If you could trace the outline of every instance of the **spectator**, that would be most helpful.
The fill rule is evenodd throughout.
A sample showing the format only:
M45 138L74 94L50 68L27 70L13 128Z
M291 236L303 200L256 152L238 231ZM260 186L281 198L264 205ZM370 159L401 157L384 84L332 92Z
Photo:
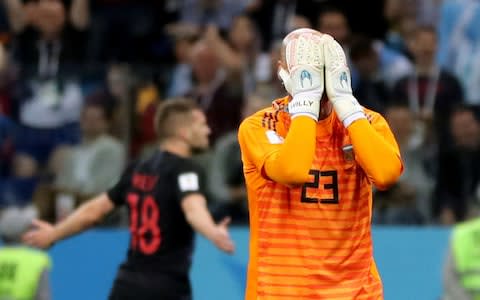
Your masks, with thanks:
M233 223L248 224L248 207L246 191L242 168L243 167L241 159L240 147L237 140L238 130L235 130L219 138L212 156L209 177L209 186L214 202L213 208L215 218L220 219L226 216L230 216ZM242 117L244 118L259 110L271 105L270 100L260 92L255 92L248 97L242 112Z
M350 56L350 52L352 39L351 30L346 16L341 10L334 8L329 8L321 12L318 18L317 29L318 31L332 35L342 46L347 55L348 63L352 70L352 87L355 89L358 83L358 72L352 65ZM379 40L375 40L373 43L373 47L379 58L379 67L386 84L388 88L391 88L396 81L403 76L411 72L412 67L409 61L401 54L387 47Z
M260 39L252 21L247 15L239 15L232 21L232 26L228 32L227 40L226 41L220 36L217 28L213 26L209 26L206 31L205 36L206 40L216 52L216 54L223 66L242 81L245 95L251 93L255 88L256 81L255 74L256 68L261 64L259 60L266 57L260 55Z
M386 46L383 42L379 40L375 40L373 44L374 48L378 55L380 60L380 66L386 83L388 88L391 89L398 80L403 77L411 73L413 69L411 62L404 56L400 53Z
M410 60L412 60L412 55L408 46L416 28L418 26L416 21L414 17L403 17L399 22L398 26L395 30L391 30L387 32L387 36L385 38L385 45L389 48L395 51L400 53L406 57Z
M129 130L131 129L131 124L128 112L130 107L129 106L132 97L134 84L134 77L131 69L127 64L112 63L107 68L106 80L103 94L99 94L99 96L110 103L110 108L113 110L112 115L111 126L109 126L109 131L112 136L126 143L131 139Z
M465 93L465 102L472 104L480 104L480 64L480 3L476 0L465 0L463 1L444 1L441 7L440 22L438 26L439 39L438 46L438 60L440 65L454 74L458 78L461 83Z
M435 215L441 224L453 224L457 222L465 220L469 213L476 211L472 208L478 207L478 203L475 203L475 193L480 182L480 122L473 109L467 106L462 106L454 109L451 116L449 124L451 133L453 138L453 147L447 149L439 153L438 164L438 170L435 189L433 207Z
M189 55L192 47L196 39L196 36L192 34L182 34L174 37L174 53L176 60L174 67L173 65L172 74L167 86L166 98L179 97L186 94L187 92L191 90L193 84L192 81L192 73L191 66L189 63Z
M368 108L379 112L383 112L389 98L389 92L381 69L380 58L373 45L373 40L360 36L353 39L351 46L350 53L351 62L357 73L358 78L353 92L356 98L362 99L362 105Z
M415 32L411 41L410 48L414 57L415 65L415 71L399 80L393 89L394 101L398 101L408 105L416 117L422 121L427 131L433 124L434 134L441 147L448 145L450 141L448 134L448 123L444 121L448 118L452 108L463 101L463 93L460 85L456 78L444 68L438 66L435 59L437 52L437 36L434 28L429 26L419 26Z
M54 212L54 202L63 202L72 209L84 200L101 191L111 186L118 178L125 162L125 152L123 147L118 141L107 134L112 112L102 104L93 102L86 104L82 112L81 126L82 130L82 143L62 152L58 151L51 156L53 161L57 160L56 166L53 188L39 187L36 200L41 216L51 220L57 213L56 218L62 218L61 212Z
M72 25L72 20L68 15L65 5L59 0L41 0L37 2L29 1L23 9L28 16L28 26L14 38L13 45L13 55L17 63L20 64L23 74L29 77L50 78L55 77L59 74L66 75L76 71L81 64L84 58L85 34L83 30L87 24L80 26L81 30ZM74 3L79 1L89 2L85 0L74 0Z
M411 185L405 184L404 182L400 182L385 191L377 191L375 194L375 210L373 218L373 223L379 225L420 225L425 223L424 218L418 210L415 203L416 192Z
M34 176L37 164L31 157L24 155L15 155L15 139L17 132L17 128L16 124L6 117L0 114L0 208L13 205L18 206L25 205L31 203L32 195L38 179Z
M338 10L342 12L347 17L350 28L354 30L355 34L364 34L371 38L383 38L385 35L386 25L386 21L383 16L383 8L385 4L386 0L371 0L367 6L360 2L348 0L326 0L318 1L314 1L320 5L319 9L315 10L317 18L319 11Z
M423 146L423 142L415 132L415 117L406 105L393 105L388 107L385 112L385 117L399 145L401 155L404 165L404 171L398 183L387 192L377 192L375 200L375 205L381 214L375 218L377 223L398 224L416 224L429 223L431 219L431 203L430 198L434 183L433 179L427 167L432 158L428 156Z
M35 1L29 0L7 0L3 3L6 9L9 25L10 23L10 29L15 33L20 33L35 22L36 14L38 13ZM86 0L63 0L63 5L68 8L68 18L73 27L78 30L83 30L88 27L90 19L89 5L90 1Z
M180 22L189 24L193 24L199 27L203 27L211 24L216 26L221 30L227 30L231 27L233 18L245 11L248 5L248 1L244 0L225 0L221 1L211 0L184 0L181 12Z
M20 66L21 74L20 79L15 87L13 98L17 106L21 137L16 144L18 152L32 157L41 169L53 150L60 145L77 143L79 138L78 122L83 101L83 97L79 81L79 67L82 62L83 46L73 30L67 23L65 7L60 0L42 0L38 2L29 4L36 14L31 23L33 25L17 36L13 46L13 54Z
M262 40L263 51L268 51L276 41L280 40L288 33L292 30L303 27L312 27L313 16L318 10L317 1L307 0L297 1L299 0L262 0L255 10L251 14L254 21L259 29Z
M5 246L0 249L0 268L2 271L2 276L0 282L0 298L7 299L50 300L51 296L49 280L49 271L51 267L51 261L47 253L21 246L21 237L28 229L36 214L35 210L31 207L20 208L10 207L0 213L0 234Z
M125 62L134 62L140 64L152 63L157 55L163 58L168 57L163 53L154 53L165 49L156 49L155 40L155 34L163 29L162 21L166 21L165 15L160 14L156 20L158 5L162 5L166 1L132 0L97 0L91 1L92 13L89 41L86 48L90 59L96 62L112 61ZM159 48L166 47L161 42ZM169 52L169 49L162 52Z
M317 20L316 29L321 32L329 34L337 40L341 44L345 51L348 51L350 42L351 34L351 30L346 16L344 12L337 8L333 7L329 7L322 10L319 14Z
M88 71L85 75L82 82L82 90L87 96L85 102L94 102L105 106L106 110L111 111L111 119L108 133L113 137L117 139L126 145L130 143L132 138L133 118L134 92L137 81L134 75L132 67L123 63L110 62L107 66L100 65L92 69L87 67Z
M97 193L114 183L124 165L125 154L121 144L115 139L108 135L109 123L111 119L112 110L101 103L90 102L83 108L81 124L82 132L82 143L74 147L70 153L66 156L62 169L56 177L56 186L61 189L69 190L76 194L86 195L85 198Z
M202 40L196 43L192 50L191 57L193 74L195 81L194 88L187 94L195 99L206 114L209 125L212 131L210 138L213 145L217 138L237 128L240 122L243 99L243 89L241 84L221 67L219 59L211 45Z
M11 171L4 177L0 179L0 207L12 206L21 206L29 204L32 202L32 197L37 181L37 177L33 176L32 175L37 166L34 160L28 156L22 155L17 155L12 159L11 166Z
M421 1L417 1L417 22L420 24L426 24L431 25L437 27L440 17L441 9L442 3L443 5L444 0L425 0Z
M406 56L410 56L408 45L409 34L412 34L413 30L417 25L417 18L416 20L417 9L416 2L428 2L425 0L421 1L411 0L404 1L396 0L386 0L384 6L383 15L387 21L388 27L385 40L388 47L401 53Z

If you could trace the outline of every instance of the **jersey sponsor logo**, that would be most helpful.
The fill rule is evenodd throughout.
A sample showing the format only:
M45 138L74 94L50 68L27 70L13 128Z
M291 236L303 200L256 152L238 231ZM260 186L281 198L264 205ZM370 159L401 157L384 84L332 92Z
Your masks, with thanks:
M264 133L266 134L268 141L269 139L270 144L281 144L284 142L284 138L278 135L275 131L271 130L269 130Z
M184 173L179 175L178 178L178 182L179 188L181 192L194 191L200 190L199 189L199 179L197 174L193 172L187 172L189 173Z

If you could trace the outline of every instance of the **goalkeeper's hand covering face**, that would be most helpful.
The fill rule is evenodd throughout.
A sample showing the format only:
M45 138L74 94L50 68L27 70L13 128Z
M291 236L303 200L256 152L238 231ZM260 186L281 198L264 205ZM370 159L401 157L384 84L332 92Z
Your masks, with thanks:
M292 83L290 79L290 75L295 69L299 67L299 64L308 65L316 69L323 74L324 61L323 54L323 39L330 37L315 30L307 28L301 28L291 32L282 40L281 61L278 68L278 75L288 93L293 96L292 93Z
M292 118L299 116L307 116L317 121L320 114L320 104L324 91L324 69L325 63L323 51L324 43L331 37L314 30L305 28L296 30L287 35L283 41L282 48L281 62L278 70L278 74L284 85L287 91L292 97L288 105L288 110Z
M348 127L352 122L365 116L363 109L352 94L350 72L347 65L345 53L341 47L330 35L321 33L312 29L302 28L291 32L284 38L282 46L282 60L279 66L278 74L288 93L293 97L288 106L289 112L292 118L302 115L310 117L315 120L319 120L320 104L325 88L327 96L340 120Z

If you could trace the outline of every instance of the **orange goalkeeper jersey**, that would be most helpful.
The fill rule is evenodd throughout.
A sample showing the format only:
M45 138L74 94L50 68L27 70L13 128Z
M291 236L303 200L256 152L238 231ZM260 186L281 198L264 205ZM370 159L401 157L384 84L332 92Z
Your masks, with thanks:
M241 123L239 137L248 192L250 217L250 254L246 295L246 300L280 299L383 299L382 284L373 259L371 234L372 196L372 185L368 177L356 161L347 130L333 112L328 118L317 123L316 143L314 160L310 170L310 181L298 187L288 187L270 180L262 169L266 158L280 147L289 129L290 119L288 113L273 107L258 112ZM378 113L366 110L369 121L374 128L388 128L385 120ZM398 151L396 143L391 133L385 138ZM288 99L279 99L276 103L285 104ZM295 164L295 157L291 157L292 163Z

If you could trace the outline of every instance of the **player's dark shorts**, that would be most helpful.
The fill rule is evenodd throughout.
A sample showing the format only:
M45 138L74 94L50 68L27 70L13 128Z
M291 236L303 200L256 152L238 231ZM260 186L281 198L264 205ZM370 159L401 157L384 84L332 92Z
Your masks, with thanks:
M151 274L133 273L120 270L114 283L108 300L156 300L160 299L165 300L192 300L190 282L188 276L169 274Z

